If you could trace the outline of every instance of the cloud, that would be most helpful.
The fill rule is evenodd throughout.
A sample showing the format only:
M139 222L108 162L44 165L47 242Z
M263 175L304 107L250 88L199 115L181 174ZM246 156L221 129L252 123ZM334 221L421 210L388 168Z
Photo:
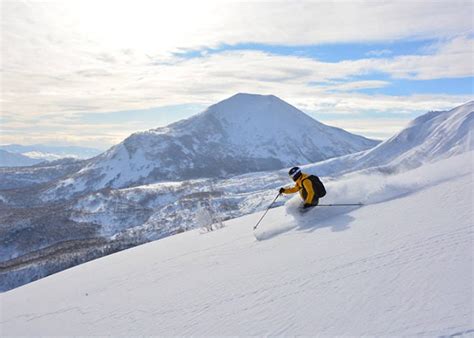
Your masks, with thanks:
M372 57L371 56L379 57L389 55L393 53L391 50L387 49L383 49L379 50L373 50L366 53L366 56Z
M383 112L398 106L403 110L417 109L424 111L461 103L466 98L460 96L426 97L413 95L409 97L365 96L353 91L388 86L391 78L423 80L450 77L472 76L472 3L459 1L422 3L401 1L385 2L362 1L352 2L296 2L184 1L83 1L24 2L3 2L2 27L2 52L2 119L8 122L3 128L10 129L34 119L63 116L63 125L74 120L78 113L94 113L131 110L187 103L210 104L240 91L275 94L300 107L318 110L325 108L334 113L349 111L358 112L367 107ZM401 39L419 39L436 38L441 41L421 54L392 57L384 50L374 51L366 59L323 62L309 57L276 55L262 51L224 51L187 59L180 57L178 53L243 43L255 43L291 46L327 43L390 41ZM60 124L47 126L43 123L41 128L62 135ZM122 135L130 130L120 130L111 124L110 135ZM67 126L70 135L81 135L81 127ZM388 80L370 79L371 74L387 74Z
M353 133L366 136L370 138L378 139L382 140L387 139L406 127L410 120L409 118L392 118L376 119L361 118L357 119L321 119L322 122L329 125L341 128Z
M382 117L387 113L399 115L412 115L415 113L421 114L431 110L448 110L467 102L473 98L469 95L465 96L461 95L416 95L404 96L382 95L372 95L353 93L337 93L310 100L303 98L294 98L291 102L295 102L295 105L303 107L307 111L315 113L322 113L345 114L355 116L364 112L370 111L378 114Z
M327 95L329 90L354 90L387 86L390 81L370 80L353 80L354 78L382 72L394 78L426 79L461 76L471 76L473 71L468 50L473 40L459 39L439 49L438 54L417 56L406 56L387 59L372 59L350 60L331 63L303 57L274 55L259 51L229 51L197 58L176 61L171 64L150 64L149 60L124 58L114 63L97 61L95 55L83 60L81 69L35 73L22 69L12 70L3 76L3 113L14 115L42 115L48 113L105 112L136 109L143 109L171 104L194 103L208 104L239 91L280 94L303 93L308 96Z
M136 122L127 122L126 124L110 122L106 124L102 124L98 125L90 123L86 123L59 115L54 117L50 115L46 119L23 121L14 121L0 126L0 144L9 144L13 143L28 144L41 143L61 145L79 145L95 147L100 149L104 149L120 142L128 136L133 133L140 130L145 130L150 128Z
M379 60L374 63L374 68L387 73L396 78L423 80L444 78L467 77L474 76L474 71L472 55L474 48L474 39L464 36L460 36L437 45L437 47L432 54L422 55L412 55L400 56L390 60Z
M109 49L125 48L161 54L182 50L197 49L204 46L216 46L222 43L234 44L244 42L291 45L351 42L381 41L412 38L450 37L454 34L465 34L472 30L472 3L464 1L431 2L405 1L339 1L325 2L303 1L296 2L274 1L172 1L162 2L139 0L132 1L110 0L78 0L58 1L44 2L6 2L4 6L6 25L11 28L12 24L25 17L31 24L20 24L25 28L41 28L35 32L49 34L48 41L63 44L70 42L77 44L96 43Z
M382 88L387 86L391 83L387 81L373 80L368 80L366 81L355 81L342 83L338 83L333 85L328 84L327 86L324 86L326 91L351 91L365 89L369 89Z

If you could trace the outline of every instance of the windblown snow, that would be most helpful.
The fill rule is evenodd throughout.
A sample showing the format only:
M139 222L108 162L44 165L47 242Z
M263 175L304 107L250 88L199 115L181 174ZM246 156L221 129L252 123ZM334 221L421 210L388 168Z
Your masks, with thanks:
M431 336L473 334L473 155L471 151L411 170L391 175L362 171L349 174L327 183L328 196L323 202L351 202L358 198L367 205L356 208L319 207L304 215L295 212L297 199L291 199L283 206L271 209L255 234L251 230L262 213L257 213L226 222L226 227L210 233L191 231L105 257L51 276L0 295L1 310L0 331L2 335L278 335L376 336L425 335Z

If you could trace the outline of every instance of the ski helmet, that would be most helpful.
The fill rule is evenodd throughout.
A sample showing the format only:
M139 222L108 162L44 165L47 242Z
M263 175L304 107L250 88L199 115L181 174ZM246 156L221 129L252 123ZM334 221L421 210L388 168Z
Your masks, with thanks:
M294 167L290 169L288 174L292 177L295 182L301 175L301 171L299 167Z

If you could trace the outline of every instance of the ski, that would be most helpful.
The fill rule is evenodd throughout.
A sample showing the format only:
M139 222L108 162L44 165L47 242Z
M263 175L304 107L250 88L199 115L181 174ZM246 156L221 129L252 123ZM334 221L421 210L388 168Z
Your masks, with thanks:
M324 206L328 207L337 206L362 206L365 204L361 203L345 203L343 204L319 204L316 206Z

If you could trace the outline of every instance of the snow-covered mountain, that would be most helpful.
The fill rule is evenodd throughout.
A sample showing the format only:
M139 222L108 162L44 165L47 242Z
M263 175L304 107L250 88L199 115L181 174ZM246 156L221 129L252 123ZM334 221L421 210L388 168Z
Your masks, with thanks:
M448 111L433 111L425 114L415 119L404 129L389 139L368 150L306 166L306 170L311 170L322 175L328 175L376 167L386 170L391 171L417 167L425 163L435 161L469 151L474 150L474 100Z
M42 160L37 159L33 158L20 154L15 153L0 149L0 167L19 167L30 166L42 162Z
M328 201L333 202L355 189L371 203L358 209L320 207L302 216L294 213L292 199L283 207L270 210L254 236L252 228L262 214L258 213L226 222L226 227L210 233L191 231L105 257L65 271L0 295L0 303L4 309L0 323L0 332L7 336L115 336L119 335L200 336L359 336L447 336L472 336L474 329L472 320L473 280L473 204L472 151L380 180L382 174L361 174L328 184Z
M134 134L95 159L86 167L75 175L62 182L59 186L70 191L97 190L106 187L116 188L163 181L174 181L202 177L220 177L264 170L274 170L297 164L311 163L333 157L360 151L375 146L378 142L320 123L289 104L272 95L237 94L210 107L205 111L188 119L177 122L168 126Z
M8 145L0 145L0 149L13 153L21 154L28 157L45 161L52 161L64 158L86 159L91 158L101 153L101 151L97 149L77 146L55 146L39 144L29 145L10 144Z

